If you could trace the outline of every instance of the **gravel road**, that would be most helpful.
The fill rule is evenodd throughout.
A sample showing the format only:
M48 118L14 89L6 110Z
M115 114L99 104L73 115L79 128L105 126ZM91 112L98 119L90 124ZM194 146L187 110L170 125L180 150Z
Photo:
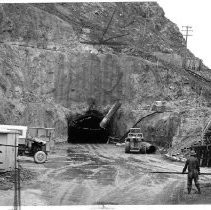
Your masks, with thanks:
M171 162L162 158L160 154L153 154L147 155L134 153L128 154L124 154L124 148L109 144L65 144L58 145L54 151L50 154L47 162L43 164L35 164L32 158L28 157L20 157L20 165L25 168L37 174L34 178L21 184L21 201L22 205L31 205L35 206L40 205L93 205L97 204L123 205L162 204L206 204L211 203L210 195L211 189L210 176L201 176L200 178L202 189L202 195L196 194L195 186L193 187L192 194L188 195L186 191L186 175L152 174L151 171L176 171L181 172L183 167L183 163ZM7 193L1 193L5 191L0 190L0 205L11 205L13 202L13 190L7 190ZM210 170L203 168L201 172L210 172Z

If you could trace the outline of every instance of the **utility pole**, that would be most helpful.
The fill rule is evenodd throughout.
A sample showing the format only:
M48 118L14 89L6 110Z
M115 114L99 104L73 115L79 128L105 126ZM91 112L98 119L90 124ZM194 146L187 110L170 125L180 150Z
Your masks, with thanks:
M14 156L15 161L14 176L14 210L20 210L21 208L21 203L20 186L20 172L19 163L17 163L17 159L18 145L17 134L15 134L15 153L14 151L15 158Z
M184 67L186 67L187 53L187 45L188 37L193 35L189 34L189 32L193 32L192 27L193 26L187 26L189 25L185 26L182 26L182 28L186 28L181 30L186 33L182 35L185 36L185 43L186 47L185 54L185 58L183 63Z
M181 27L186 29L181 30L185 32L186 33L182 35L185 36L186 46L187 49L187 41L189 36L193 36L190 34L189 33L189 32L193 32L192 27L193 26L183 26Z

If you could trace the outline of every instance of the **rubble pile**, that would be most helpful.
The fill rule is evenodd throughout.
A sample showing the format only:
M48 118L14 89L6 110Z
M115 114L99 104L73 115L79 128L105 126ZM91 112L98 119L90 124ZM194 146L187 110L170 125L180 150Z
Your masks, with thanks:
M14 170L10 170L12 171L2 172L0 174L0 190L5 190L12 189L14 185L15 177L15 172ZM28 169L24 169L23 167L19 166L20 176L20 180L21 182L25 182L33 179L36 175L36 173L31 171Z
M178 153L177 155L173 155L165 154L164 157L170 160L175 161L182 162L186 162L187 158L184 158L186 157L182 154Z

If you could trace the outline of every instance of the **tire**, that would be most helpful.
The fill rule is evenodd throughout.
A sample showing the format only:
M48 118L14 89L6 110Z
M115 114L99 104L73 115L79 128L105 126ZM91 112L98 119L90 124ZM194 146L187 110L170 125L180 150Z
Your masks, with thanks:
M47 158L47 157L46 153L42 151L39 151L35 153L34 157L34 161L35 163L39 163L40 164L45 162Z
M140 148L139 153L144 154L146 154L146 148L147 150L146 146L144 146Z
M125 144L125 153L129 153L130 151L130 144L131 143L127 142Z

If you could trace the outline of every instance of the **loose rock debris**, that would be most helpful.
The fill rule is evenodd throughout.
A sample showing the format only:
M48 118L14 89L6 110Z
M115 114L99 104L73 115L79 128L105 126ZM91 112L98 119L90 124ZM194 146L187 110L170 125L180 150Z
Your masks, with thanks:
M8 171L6 172L0 173L0 190L5 190L12 189L14 185L15 175L15 170L10 170L12 171ZM36 177L36 173L24 168L20 166L19 168L20 172L20 181L22 182L31 180Z

